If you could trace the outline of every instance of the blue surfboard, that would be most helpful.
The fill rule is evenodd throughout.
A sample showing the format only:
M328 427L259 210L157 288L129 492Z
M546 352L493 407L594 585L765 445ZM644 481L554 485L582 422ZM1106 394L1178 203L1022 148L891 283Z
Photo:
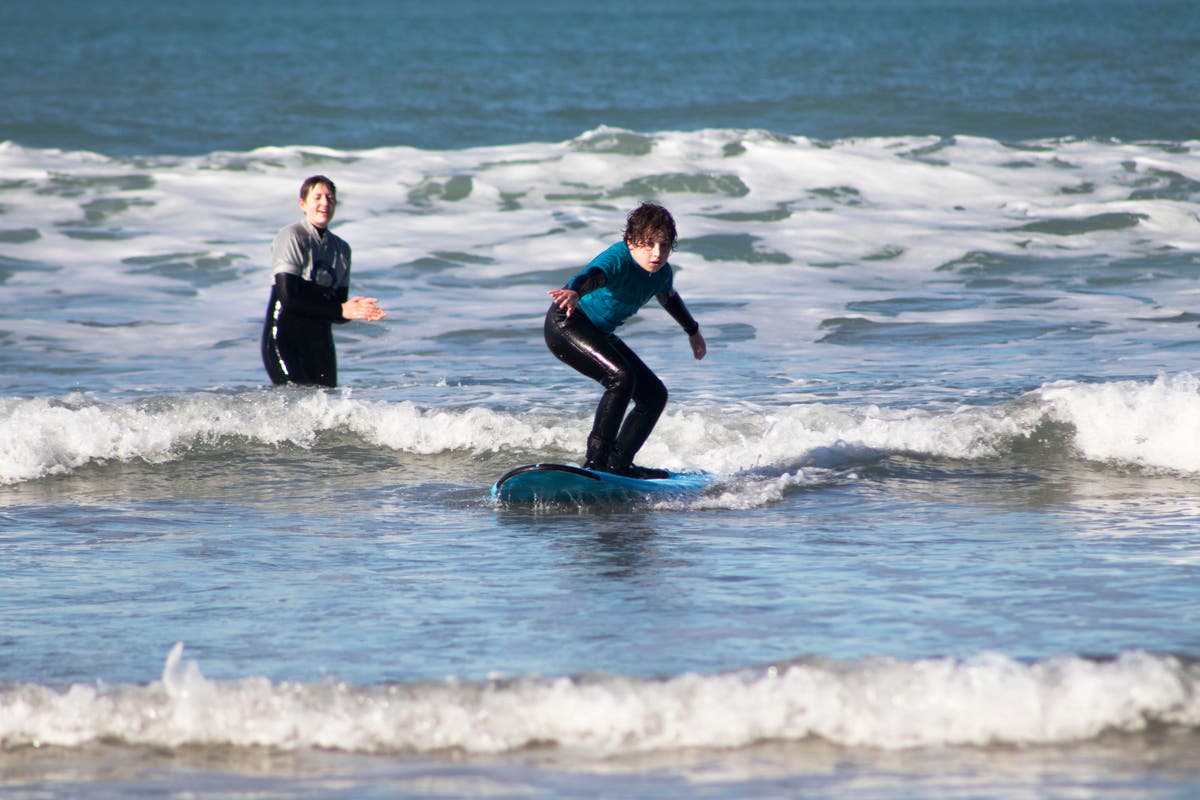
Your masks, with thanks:
M698 493L714 481L716 477L708 473L668 473L667 478L651 479L632 478L570 465L547 463L539 463L516 468L503 475L492 488L491 496L494 501L507 504L611 503L642 499L651 500Z

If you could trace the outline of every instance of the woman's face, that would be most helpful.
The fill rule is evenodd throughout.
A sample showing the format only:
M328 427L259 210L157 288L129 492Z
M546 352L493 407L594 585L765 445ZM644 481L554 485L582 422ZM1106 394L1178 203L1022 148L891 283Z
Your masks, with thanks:
M327 184L317 183L310 188L307 196L300 200L300 207L308 220L315 228L326 229L334 216L336 205L336 199L331 188Z

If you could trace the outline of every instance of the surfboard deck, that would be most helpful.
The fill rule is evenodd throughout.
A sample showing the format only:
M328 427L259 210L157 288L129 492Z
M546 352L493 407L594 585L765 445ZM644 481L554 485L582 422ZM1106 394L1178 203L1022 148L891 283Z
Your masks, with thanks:
M491 489L491 496L494 501L508 504L557 503L598 503L661 498L698 493L713 482L714 476L708 473L669 473L667 478L655 479L632 478L565 464L539 463L515 468L502 476Z

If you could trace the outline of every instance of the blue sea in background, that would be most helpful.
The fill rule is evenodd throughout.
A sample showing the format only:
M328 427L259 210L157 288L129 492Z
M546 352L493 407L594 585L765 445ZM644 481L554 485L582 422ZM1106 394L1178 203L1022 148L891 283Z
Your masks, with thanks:
M5 6L0 66L0 797L11 798L778 798L1192 798L1200 791L1200 17L1195 2L868 0L845 2L596 2L103 3L15 1ZM639 462L717 476L701 495L628 504L507 507L490 501L490 484L513 465L579 460L599 389L553 359L541 339L547 294L621 234L625 212L644 199L667 204L680 224L676 285L703 328L710 355L695 362L680 329L653 303L619 332L667 383L672 399ZM296 219L299 182L318 171L339 183L336 231L354 247L353 291L378 297L389 319L338 327L339 389L270 388L257 351L275 231Z
M1197 136L1197 23L1194 3L1058 0L853 0L849 2L750 0L735 4L703 0L580 2L544 0L412 2L289 2L176 4L137 0L122 3L16 2L6 8L7 43L0 57L6 101L4 137L30 146L90 150L116 156L242 151L270 145L317 144L342 150L403 146L437 150L539 141L565 141L601 124L641 131L750 128L820 139L908 135L974 135L1009 141L1058 137L1183 141Z

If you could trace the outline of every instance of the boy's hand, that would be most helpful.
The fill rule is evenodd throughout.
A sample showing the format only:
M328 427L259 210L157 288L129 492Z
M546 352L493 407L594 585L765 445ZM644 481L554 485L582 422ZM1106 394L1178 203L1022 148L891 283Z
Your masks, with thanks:
M579 294L573 290L567 289L553 289L548 291L553 303L566 312L566 316L570 317L573 310L578 306Z

